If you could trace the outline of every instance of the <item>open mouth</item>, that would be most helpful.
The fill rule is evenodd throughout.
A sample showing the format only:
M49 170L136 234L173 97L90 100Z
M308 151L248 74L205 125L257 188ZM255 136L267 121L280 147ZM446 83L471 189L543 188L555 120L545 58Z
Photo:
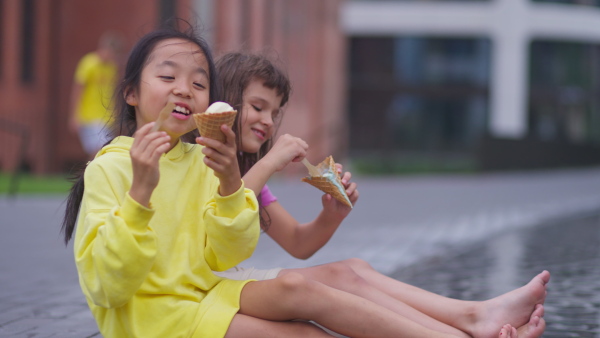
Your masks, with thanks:
M264 139L266 137L266 133L260 130L256 129L253 128L252 131L258 136L262 139Z
M185 115L183 116L188 116L191 114L190 110L184 107L176 105L173 111L173 113L178 114Z

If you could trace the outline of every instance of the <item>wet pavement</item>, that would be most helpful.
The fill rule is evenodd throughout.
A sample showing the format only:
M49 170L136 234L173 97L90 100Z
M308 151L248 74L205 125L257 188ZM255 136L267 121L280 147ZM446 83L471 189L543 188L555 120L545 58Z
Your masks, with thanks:
M525 284L535 275L545 269L551 272L551 281L548 287L548 296L545 303L547 327L544 337L600 337L600 213L595 213L551 221L525 230L514 231L471 246L450 252L443 258L439 257L392 273L392 277L448 297L467 300L481 300L493 297Z
M486 299L522 285L542 269L548 269L553 274L547 304L548 337L599 337L600 273L598 216L594 216L600 208L600 167L550 171L447 176L356 178L361 196L359 202L328 244L309 260L298 260L291 257L267 236L262 235L254 256L242 265L263 268L281 267L292 268L310 266L353 257L363 258L381 272L441 294L464 299ZM45 197L21 196L14 199L0 197L0 337L55 337L66 338L101 337L78 284L71 244L66 249L58 233L66 196ZM298 180L274 179L270 186L282 205L300 222L311 221L321 209L320 191Z

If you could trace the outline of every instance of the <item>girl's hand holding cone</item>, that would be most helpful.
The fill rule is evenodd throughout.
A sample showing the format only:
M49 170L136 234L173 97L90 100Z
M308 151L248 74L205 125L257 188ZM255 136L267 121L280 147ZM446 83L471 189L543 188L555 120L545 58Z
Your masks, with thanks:
M221 196L227 196L237 191L241 185L241 175L239 170L236 152L236 136L231 128L238 112L225 102L217 101L210 105L205 113L194 114L193 117L201 136L195 140L197 143L206 146L201 150L205 156L204 162L209 168L213 169L215 176L219 177L220 183L219 192Z
M302 178L302 181L310 184L322 191L330 195L340 202L351 208L353 207L353 205L345 191L346 189L342 182L337 168L332 156L330 156L316 166L322 175L318 176L314 176L312 175Z
M345 204L332 197L330 194L324 194L322 198L322 202L324 211L338 216L340 219L344 219L348 215L352 209ZM341 181L345 189L346 195L354 207L359 197L359 192L357 189L357 185L355 182L351 182L351 172L345 172L341 177ZM343 168L341 164L336 163L335 165L337 170L339 174L342 174L342 168Z
M214 139L206 137L200 137L196 138L196 142L201 145L206 146L201 150L205 156L204 162L209 168L213 169L214 173L220 180L220 190L219 192L221 196L227 196L238 190L241 184L241 175L239 170L236 152L236 137L231 128L226 125L221 125L221 131L227 137L224 143Z
M130 154L132 162L133 178L130 190L130 196L139 203L145 206L149 206L151 194L158 184L160 175L159 170L159 162L160 156L170 149L170 138L166 132L162 131L153 131L156 122L151 122L138 129L133 135L134 141L130 150Z

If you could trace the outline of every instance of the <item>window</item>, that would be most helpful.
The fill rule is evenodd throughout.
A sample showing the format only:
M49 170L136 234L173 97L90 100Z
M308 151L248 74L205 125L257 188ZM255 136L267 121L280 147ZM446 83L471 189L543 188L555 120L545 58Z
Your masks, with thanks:
M175 18L177 13L176 6L177 1L175 0L159 0L159 13L160 17L159 19L161 24L163 24Z
M536 40L531 43L529 85L529 135L533 138L546 141L555 140L565 141L573 143L587 143L600 144L600 46L584 43Z
M22 0L22 25L21 34L22 38L21 55L21 82L28 84L33 82L35 78L35 62L34 58L35 34L35 0Z
M5 22L4 17L4 0L0 0L0 80L3 76L4 68L4 46L2 42L3 41L5 41L4 36L4 25L3 23Z
M487 126L490 49L490 43L488 39L470 38L377 37L357 37L350 40L350 88L349 103L351 131L351 149L366 153L378 150L393 154L417 153L426 155L445 153L467 154L475 149Z
M242 1L240 5L241 5L241 12L242 14L239 18L239 29L241 45L242 50L249 50L249 44L251 36L251 9L252 5L250 1Z

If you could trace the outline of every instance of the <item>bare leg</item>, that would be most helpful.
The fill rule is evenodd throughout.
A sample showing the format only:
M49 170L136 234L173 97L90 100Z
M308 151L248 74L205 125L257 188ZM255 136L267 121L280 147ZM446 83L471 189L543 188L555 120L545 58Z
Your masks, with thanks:
M348 265L371 285L392 297L439 321L466 332L475 337L487 337L497 335L499 327L507 323L517 327L521 326L528 322L536 304L543 304L546 296L546 285L551 277L547 270L539 274L530 281L527 285L495 298L482 302L465 301L444 297L401 282L383 275L376 271L367 263L359 259L350 259L342 262Z
M322 283L336 289L344 291L353 294L371 301L423 326L433 330L454 335L458 337L470 337L466 334L458 329L441 322L427 315L388 295L374 287L361 277L349 266L343 263L332 263L313 267L297 269L285 269L280 272L278 276L283 276L290 273L298 273L309 279Z
M372 302L360 297L327 286L321 283L307 279L300 274L290 273L275 279L248 283L242 290L239 314L272 321L284 321L296 319L312 320L334 331L344 335L355 337L453 337L453 335L438 332L424 327ZM235 330L244 330L241 326Z
M314 325L304 322L293 322L289 321L283 322L270 321L236 313L225 336L227 338L241 337L248 338L271 338L288 337L292 338L332 337Z

